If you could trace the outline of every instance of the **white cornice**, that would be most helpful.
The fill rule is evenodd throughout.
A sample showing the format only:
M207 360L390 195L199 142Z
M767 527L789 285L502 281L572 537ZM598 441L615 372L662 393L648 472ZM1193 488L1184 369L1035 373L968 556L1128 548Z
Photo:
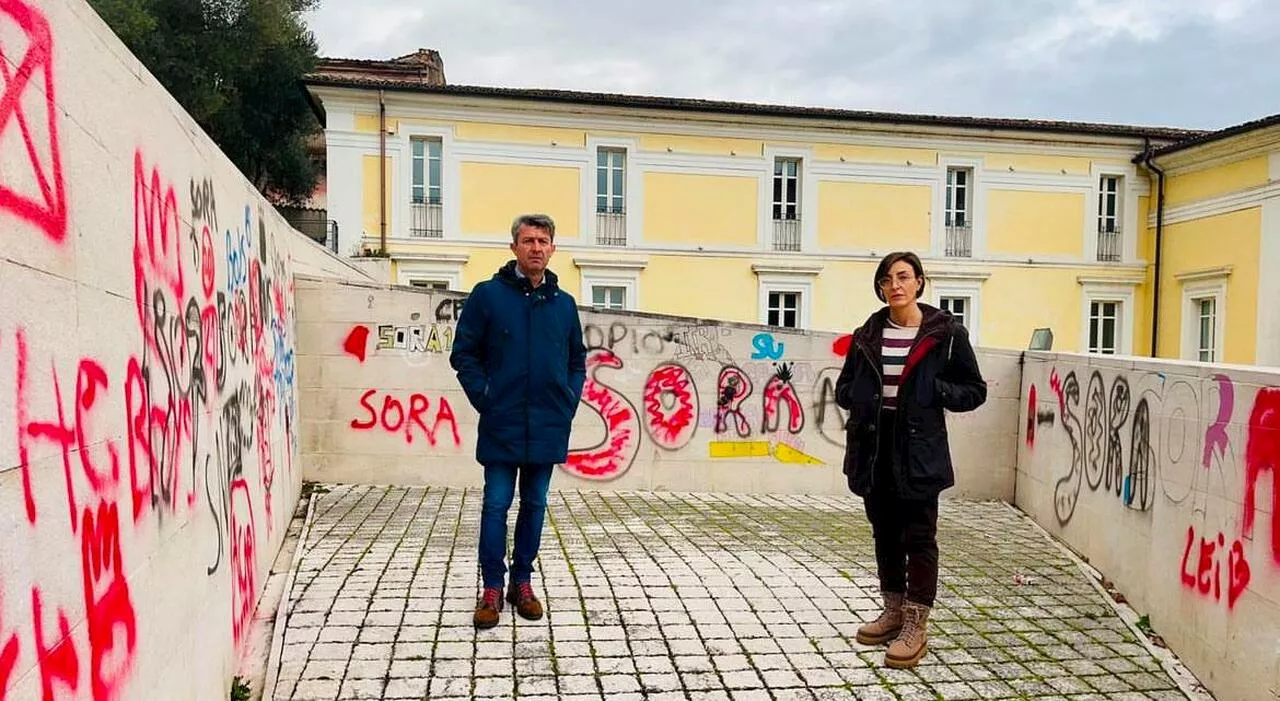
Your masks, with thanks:
M753 272L758 275L782 275L805 276L818 276L825 267L820 264L813 264L798 262L796 263L756 263L752 265Z
M649 262L647 258L624 258L615 256L609 257L594 257L579 255L574 255L572 259L575 266L581 269L602 269L638 271L646 268Z
M1183 205L1166 208L1164 214L1164 225L1170 225L1248 209L1261 206L1266 200L1280 197L1280 179L1264 185ZM1148 227L1153 228L1156 224L1155 208L1152 207L1148 219Z
M1195 270L1179 273L1174 274L1174 278L1183 283L1194 282L1198 282L1224 279L1231 275L1233 268L1232 264Z
M1077 275L1077 281L1079 285L1107 285L1130 286L1135 287L1141 285L1145 282L1145 276L1112 276L1090 275Z
M986 281L992 273L985 271L938 270L934 269L927 272L927 278L932 281Z

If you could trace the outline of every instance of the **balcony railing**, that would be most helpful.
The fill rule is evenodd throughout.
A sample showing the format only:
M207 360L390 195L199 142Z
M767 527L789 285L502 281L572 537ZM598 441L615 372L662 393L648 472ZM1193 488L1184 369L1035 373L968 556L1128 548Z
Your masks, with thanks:
M800 218L787 219L773 219L773 226L772 249L776 251L801 251L801 222Z
M596 244L603 246L627 246L626 215L624 211L597 211L596 218Z
M409 232L411 237L442 238L443 234L443 228L442 207L439 201L425 200L415 200L410 204L410 227Z
M945 253L946 257L972 257L972 240L973 236L972 227L968 226L946 226Z
M1102 262L1119 262L1121 259L1121 232L1117 229L1108 230L1103 228L1098 231L1097 248L1097 261Z

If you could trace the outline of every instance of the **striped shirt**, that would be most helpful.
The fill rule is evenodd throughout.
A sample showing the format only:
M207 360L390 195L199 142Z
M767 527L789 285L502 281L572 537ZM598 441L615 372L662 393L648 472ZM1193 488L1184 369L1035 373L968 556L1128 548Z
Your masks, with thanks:
M908 354L919 330L919 326L909 327L900 326L890 321L883 331L882 355L883 359L884 399L883 408L889 410L896 409L899 385Z

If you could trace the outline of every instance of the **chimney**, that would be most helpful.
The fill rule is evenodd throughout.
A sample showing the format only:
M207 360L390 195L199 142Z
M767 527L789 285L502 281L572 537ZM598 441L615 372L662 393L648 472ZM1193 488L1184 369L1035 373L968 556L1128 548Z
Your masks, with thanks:
M442 86L446 84L443 61L440 55L435 49L419 48L415 53L393 59L394 63L400 64L408 68L416 66L420 81L423 85Z

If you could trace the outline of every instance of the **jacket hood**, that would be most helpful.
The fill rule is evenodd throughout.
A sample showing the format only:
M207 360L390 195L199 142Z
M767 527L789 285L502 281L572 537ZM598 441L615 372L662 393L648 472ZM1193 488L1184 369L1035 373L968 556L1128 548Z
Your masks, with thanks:
M958 323L953 315L947 311L925 303L917 303L923 314L919 335L921 337L941 331L949 333L953 324ZM862 326L854 331L854 338L865 342L882 337L884 328L889 324L889 307L886 305L871 315Z
M527 278L520 277L516 271L517 260L511 259L494 273L491 279L522 289L533 289ZM544 285L549 285L552 291L558 290L558 276L552 271L547 268L544 272Z

